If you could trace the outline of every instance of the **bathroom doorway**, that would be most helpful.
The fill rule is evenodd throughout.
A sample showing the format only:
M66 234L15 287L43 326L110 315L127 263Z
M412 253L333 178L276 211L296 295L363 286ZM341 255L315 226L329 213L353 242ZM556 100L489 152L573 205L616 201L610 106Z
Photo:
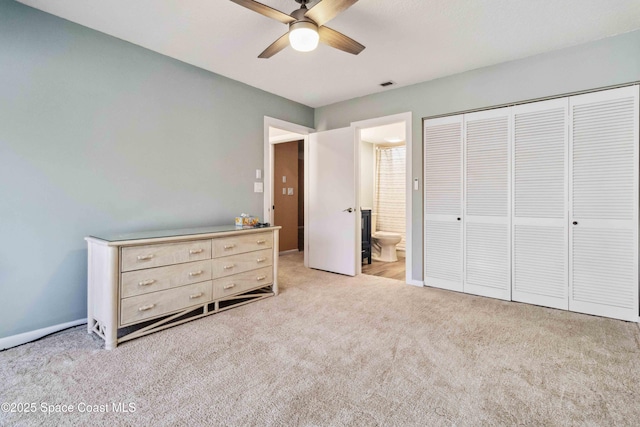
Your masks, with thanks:
M360 206L362 218L362 243L363 247L362 274L373 275L404 281L406 277L406 220L407 216L406 209L406 159L407 155L406 132L405 121L360 129Z

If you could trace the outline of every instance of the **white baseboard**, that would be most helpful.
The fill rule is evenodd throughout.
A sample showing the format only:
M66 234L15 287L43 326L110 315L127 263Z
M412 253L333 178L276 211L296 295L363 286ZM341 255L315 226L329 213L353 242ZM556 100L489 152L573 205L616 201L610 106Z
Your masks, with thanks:
M408 279L406 283L410 285L420 287L424 287L424 283L423 281L410 279L409 281Z
M44 328L7 337L3 338L0 338L0 351L36 340L50 334L72 327L87 323L87 318L86 318L73 321Z

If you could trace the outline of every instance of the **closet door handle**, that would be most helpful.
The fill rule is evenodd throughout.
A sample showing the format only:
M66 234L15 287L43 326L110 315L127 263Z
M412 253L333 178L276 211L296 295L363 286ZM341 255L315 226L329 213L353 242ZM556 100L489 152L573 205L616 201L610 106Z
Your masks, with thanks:
M573 221L573 225L578 225L578 222L577 221Z
M347 212L351 213L353 212L353 208L350 207L344 210L343 211L343 212Z
M461 221L461 217L457 217L457 221Z

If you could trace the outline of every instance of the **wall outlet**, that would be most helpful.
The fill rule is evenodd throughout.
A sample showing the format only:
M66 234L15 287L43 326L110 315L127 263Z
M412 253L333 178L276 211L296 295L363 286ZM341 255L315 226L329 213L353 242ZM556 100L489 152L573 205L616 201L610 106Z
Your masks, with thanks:
M294 193L293 188L288 188L287 193L289 195L293 195Z

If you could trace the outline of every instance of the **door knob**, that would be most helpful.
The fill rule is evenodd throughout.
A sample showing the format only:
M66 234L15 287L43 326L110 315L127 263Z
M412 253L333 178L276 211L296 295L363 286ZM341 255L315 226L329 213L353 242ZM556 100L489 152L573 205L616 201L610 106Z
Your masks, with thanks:
M349 212L349 213L353 212L353 208L350 207L350 208L343 210L343 212Z

